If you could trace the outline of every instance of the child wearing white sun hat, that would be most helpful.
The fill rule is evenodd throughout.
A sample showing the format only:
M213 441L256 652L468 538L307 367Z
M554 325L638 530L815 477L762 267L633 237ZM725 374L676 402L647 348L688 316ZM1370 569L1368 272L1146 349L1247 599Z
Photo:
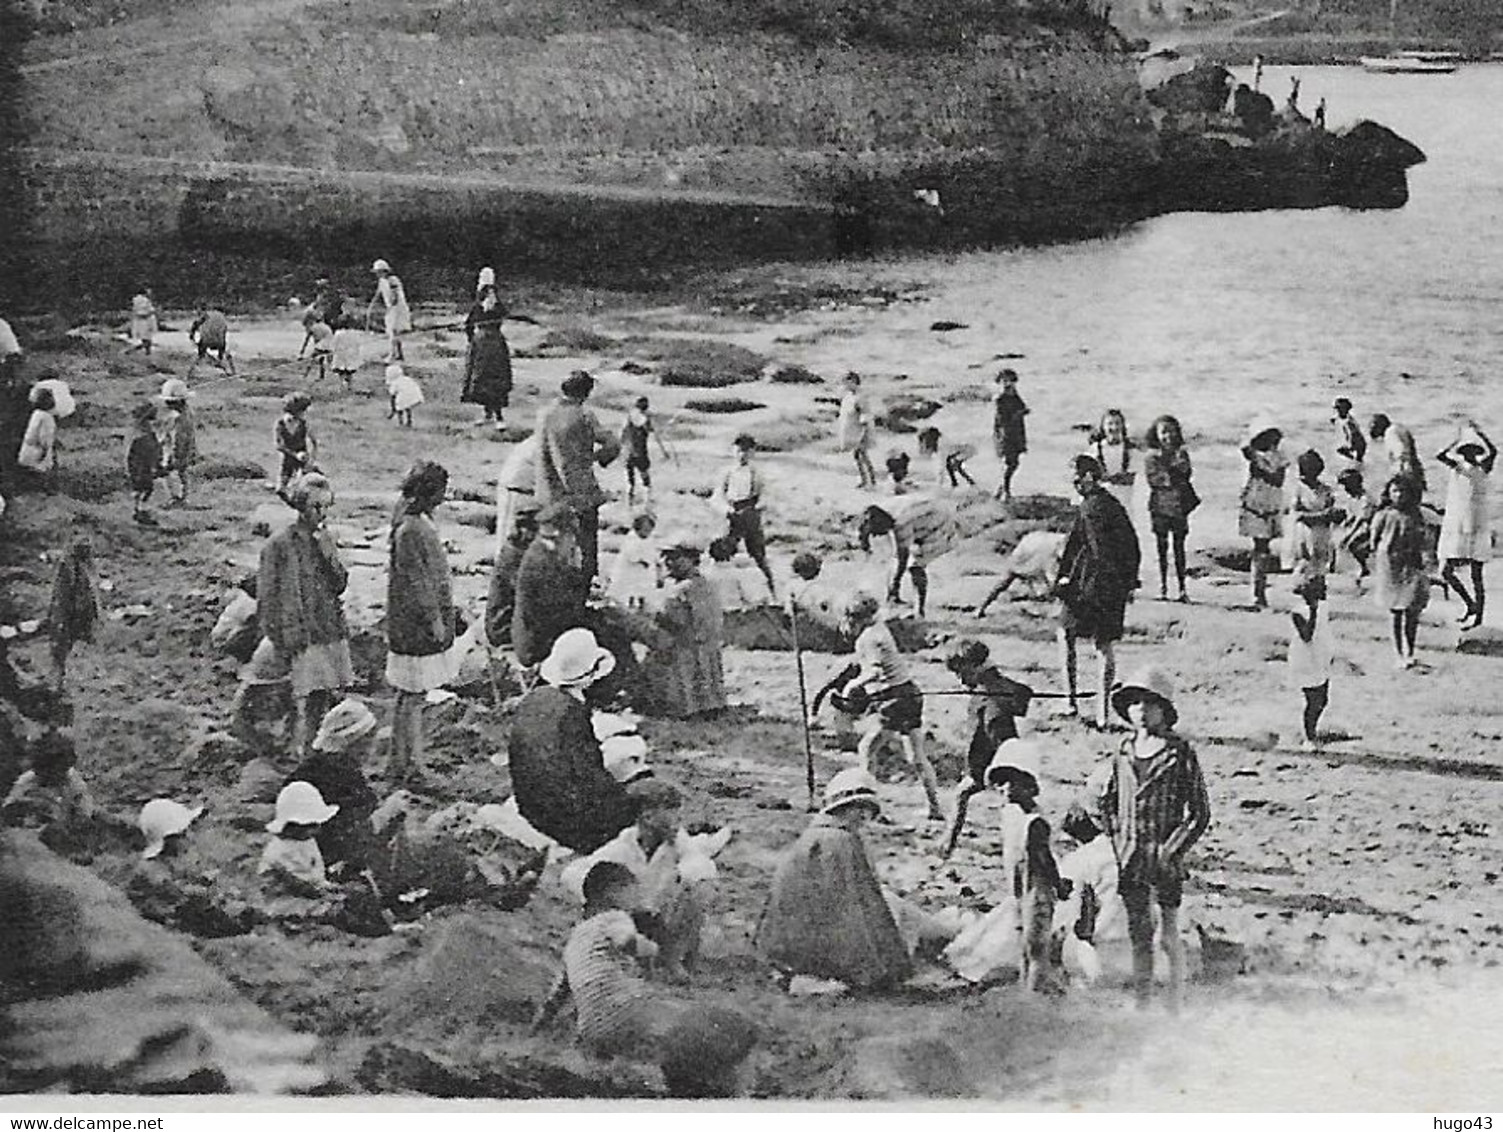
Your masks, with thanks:
M145 803L138 818L138 827L146 843L141 855L143 860L152 860L166 853L170 856L194 822L203 814L205 807L190 808L170 799L158 798Z
M274 836L263 851L257 872L286 891L299 896L322 895L330 889L323 858L315 839L318 829L338 812L339 806L327 804L318 789L308 782L295 781L285 786L278 794L274 819L265 828Z

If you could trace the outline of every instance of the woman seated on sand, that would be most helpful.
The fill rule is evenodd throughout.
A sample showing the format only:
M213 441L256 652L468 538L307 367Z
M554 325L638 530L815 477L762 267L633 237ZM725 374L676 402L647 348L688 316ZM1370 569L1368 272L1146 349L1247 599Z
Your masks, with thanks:
M874 778L859 768L849 768L836 775L826 787L822 809L791 848L774 875L771 892L756 929L756 949L788 979L797 975L836 980L851 987L877 989L896 986L914 973L910 953L867 856L859 830L881 812Z
M659 632L648 653L646 668L654 711L675 719L718 713L726 707L722 665L723 613L713 585L699 572L700 545L685 533L665 539L661 549L664 568L670 580L663 605L655 619Z

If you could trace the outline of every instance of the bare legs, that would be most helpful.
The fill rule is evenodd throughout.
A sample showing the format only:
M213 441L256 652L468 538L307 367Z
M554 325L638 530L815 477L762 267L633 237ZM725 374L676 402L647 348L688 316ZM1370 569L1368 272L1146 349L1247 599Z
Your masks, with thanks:
M1411 667L1417 658L1415 654L1417 631L1420 613L1414 610L1392 610L1391 632L1399 667Z
M1097 722L1104 730L1110 723L1110 695L1115 679L1115 662L1114 647L1112 641L1096 641L1100 664L1100 685L1098 693L1099 705ZM1067 690L1069 707L1072 713L1078 712L1076 635L1071 630L1061 629L1058 638L1060 643L1062 664Z
M1258 609L1267 608L1267 580L1270 563L1270 550L1271 540L1267 538L1254 538L1250 564L1253 605Z
M1482 562L1470 559L1448 559L1444 566L1441 576L1446 585L1455 590L1462 599L1466 607L1461 622L1463 629L1481 626L1485 602L1485 588ZM1463 564L1468 565L1471 585L1471 593L1458 575L1457 568Z
M1154 926L1150 899L1153 891L1146 886L1122 889L1122 896L1126 907L1133 957L1133 986L1138 1006L1145 1006L1152 1000L1154 962L1153 958ZM1177 1012L1182 999L1185 968L1185 951L1178 924L1178 907L1160 905L1159 943L1168 961L1170 979L1168 1005L1171 1011Z
M1318 745L1319 741L1318 725L1329 699L1329 681L1315 687L1306 687L1302 689L1304 704L1302 720L1304 738L1307 745L1312 746Z
M858 446L854 450L854 458L859 478L859 486L863 489L875 488L878 481L869 453L865 447Z
M1187 601L1185 582L1186 571L1185 558L1185 543L1186 533L1183 529L1163 530L1154 528L1160 582L1159 595L1161 599L1168 599L1168 569L1171 546L1177 586L1177 593L1179 601Z
M400 782L410 777L419 766L423 750L423 709L425 698L424 693L398 690L394 706L389 771L394 782Z
M922 730L916 730L912 732L899 734L906 761L915 768L920 778L928 805L928 816L930 820L943 821L945 815L941 804L936 773L924 749ZM890 732L875 722L862 736L858 744L857 754L863 769L871 773L871 755L878 742Z

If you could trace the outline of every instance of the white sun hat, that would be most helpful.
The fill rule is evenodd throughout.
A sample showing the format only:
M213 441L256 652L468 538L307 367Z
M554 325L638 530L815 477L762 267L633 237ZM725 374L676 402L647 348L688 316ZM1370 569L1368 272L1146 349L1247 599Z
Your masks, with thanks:
M164 401L185 400L194 395L186 383L181 378L169 378L163 382L159 394L159 399Z
M1013 738L1002 741L987 769L986 779L987 785L993 785L1000 772L1009 769L1022 772L1032 778L1036 786L1041 786L1042 750L1036 742L1020 738Z
M486 266L480 269L477 281L477 289L483 287L496 285L496 277L494 268Z
M597 741L603 742L614 736L636 734L639 730L640 722L636 716L628 713L595 712L592 717L592 727Z
M159 856L165 847L167 838L184 833L204 811L205 807L190 808L171 799L157 798L148 802L143 806L138 819L138 827L147 843L142 853L143 859L149 860Z
M389 272L391 269L389 263L384 259L378 258L373 263L371 269L372 273Z
M850 767L839 772L830 781L824 790L821 814L833 814L842 809L854 805L866 805L875 813L879 813L881 806L875 778L861 767Z
M362 701L349 697L337 704L327 712L321 721L312 745L315 751L339 752L344 750L352 743L373 731L378 726L376 717Z
M603 763L607 771L619 783L625 785L652 773L652 769L648 761L646 740L638 734L618 734L604 740L601 747Z
M610 675L616 664L614 655L599 645L593 633L589 629L578 628L565 631L555 642L548 656L539 666L539 675L546 682L557 687L588 686Z
M274 819L265 827L269 833L278 834L289 824L323 825L338 812L340 806L327 804L316 787L306 781L294 781L285 786L278 794Z

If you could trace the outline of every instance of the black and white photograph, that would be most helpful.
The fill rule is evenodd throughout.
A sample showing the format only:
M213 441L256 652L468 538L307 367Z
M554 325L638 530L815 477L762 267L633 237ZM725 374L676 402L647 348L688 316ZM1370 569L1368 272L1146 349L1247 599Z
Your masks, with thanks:
M1423 1114L1418 1121L1503 1112L1503 611L1494 561L1503 368L1503 0L0 0L0 1113L520 1112L519 1102L569 1102L595 1111L874 1112Z

